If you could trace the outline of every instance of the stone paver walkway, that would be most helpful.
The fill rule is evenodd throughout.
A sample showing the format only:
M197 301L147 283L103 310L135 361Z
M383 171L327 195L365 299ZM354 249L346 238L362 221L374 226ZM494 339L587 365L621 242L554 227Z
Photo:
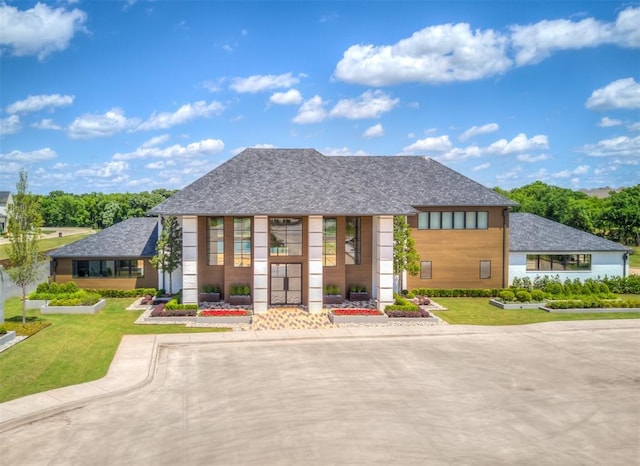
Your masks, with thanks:
M273 330L290 329L294 330L299 329L336 328L336 326L330 322L327 312L317 313L311 313L299 308L270 308L267 313L261 314L254 314L252 319L251 330Z

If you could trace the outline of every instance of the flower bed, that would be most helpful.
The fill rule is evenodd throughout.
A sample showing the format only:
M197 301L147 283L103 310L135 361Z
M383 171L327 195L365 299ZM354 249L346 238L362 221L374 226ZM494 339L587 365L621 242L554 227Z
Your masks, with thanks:
M249 324L251 323L251 312L245 309L206 309L201 311L195 321L199 323L211 323L230 324L234 323Z
M383 323L388 321L388 316L375 309L363 308L342 308L338 309L333 309L329 314L329 319L334 323Z
M335 315L381 315L382 313L376 309L360 308L342 308L338 309L335 309L331 311Z
M200 312L199 316L204 317L220 317L241 316L245 316L250 315L248 311L244 309L205 309Z

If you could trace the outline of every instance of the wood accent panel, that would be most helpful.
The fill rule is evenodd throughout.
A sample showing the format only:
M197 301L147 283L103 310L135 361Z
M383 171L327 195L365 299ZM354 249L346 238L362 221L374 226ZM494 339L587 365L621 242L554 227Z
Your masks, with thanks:
M148 259L144 259L144 277L123 278L117 277L92 277L88 278L72 276L72 260L114 260L114 258L59 258L57 261L56 273L52 280L59 283L75 282L79 288L98 289L109 289L128 290L138 288L158 288L158 276L157 272L151 265Z
M408 218L412 236L421 261L432 261L432 279L421 279L419 275L407 277L407 288L412 289L420 287L431 288L501 288L508 261L508 226L506 233L506 246L505 259L503 263L503 207L460 207L456 208L438 208L420 209L424 211L489 211L488 230L418 230L417 225L417 215ZM480 260L491 260L491 279L480 279Z

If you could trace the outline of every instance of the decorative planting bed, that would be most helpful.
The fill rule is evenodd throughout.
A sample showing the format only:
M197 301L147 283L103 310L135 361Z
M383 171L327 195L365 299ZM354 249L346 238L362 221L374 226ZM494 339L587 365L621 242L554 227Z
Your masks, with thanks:
M14 331L7 331L7 333L0 335L0 345L3 345L8 343L12 341L16 336L16 332Z
M199 313L195 320L198 323L234 324L250 324L252 319L251 313L249 311L240 309L205 309Z
M91 306L51 306L45 305L40 308L42 314L95 314L104 307L106 303L106 299L102 299L95 304Z
M575 313L606 313L629 312L640 312L640 307L631 308L613 308L615 307L607 308L580 308L558 309L554 309L543 306L540 306L540 309L552 313L566 313L570 314Z
M380 313L377 309L372 309L344 308L346 309L333 309L329 314L329 318L333 324L346 323L386 323L389 321L389 317L385 314Z
M525 303L521 302L505 303L499 300L495 299L490 299L489 302L492 305L497 307L501 309L511 310L526 309L536 309L540 308L544 306L544 302L527 302Z
M386 310L385 312L389 317L389 322L417 322L440 323L440 319L434 316L428 311L424 309L420 308L416 311L400 310Z

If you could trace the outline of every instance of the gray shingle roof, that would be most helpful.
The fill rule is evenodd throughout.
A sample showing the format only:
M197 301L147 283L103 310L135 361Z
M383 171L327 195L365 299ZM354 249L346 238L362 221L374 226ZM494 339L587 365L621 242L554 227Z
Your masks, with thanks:
M122 221L95 234L91 235L53 251L49 255L54 258L83 257L81 258L96 257L133 258L154 256L157 239L157 218L150 217L148 218L133 218Z
M601 251L631 251L630 248L617 243L530 213L510 213L510 251L515 252L578 252Z
M313 149L247 149L150 210L150 214L157 215L344 215L416 214L415 206L512 206L516 203L429 158L416 156L325 156Z

